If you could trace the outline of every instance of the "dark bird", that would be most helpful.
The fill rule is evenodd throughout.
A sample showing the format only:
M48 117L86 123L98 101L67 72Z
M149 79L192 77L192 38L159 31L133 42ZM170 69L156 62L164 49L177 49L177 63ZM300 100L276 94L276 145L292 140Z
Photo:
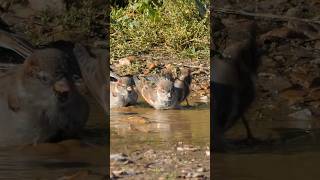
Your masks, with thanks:
M187 97L189 96L190 92L190 86L192 81L191 70L189 68L185 68L181 70L181 74L176 79L174 83L174 86L177 92L179 104L184 101L186 100L187 104L188 107L189 105L189 101L188 103Z
M248 139L254 139L248 123L244 115L255 98L255 85L254 81L259 63L257 55L256 37L255 32L256 28L254 22L245 20L239 20L234 26L227 28L229 39L227 40L227 44L221 56L217 55L213 57L212 64L213 69L211 78L212 84L212 88L211 88L213 99L213 136L214 141L213 148L217 150L223 147L224 141L224 135L229 129L233 127L236 122L241 119L245 126L247 133Z

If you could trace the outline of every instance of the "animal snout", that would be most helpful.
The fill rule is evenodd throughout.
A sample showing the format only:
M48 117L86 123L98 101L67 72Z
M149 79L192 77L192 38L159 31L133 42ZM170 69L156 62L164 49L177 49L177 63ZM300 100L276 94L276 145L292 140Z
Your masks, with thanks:
M63 78L59 80L54 83L53 88L55 92L60 93L65 93L69 92L71 88L70 87L69 83L66 78Z
M69 99L69 95L71 90L70 85L66 78L63 78L59 80L54 83L53 88L53 89L57 96L58 100L58 101L63 103L67 101Z

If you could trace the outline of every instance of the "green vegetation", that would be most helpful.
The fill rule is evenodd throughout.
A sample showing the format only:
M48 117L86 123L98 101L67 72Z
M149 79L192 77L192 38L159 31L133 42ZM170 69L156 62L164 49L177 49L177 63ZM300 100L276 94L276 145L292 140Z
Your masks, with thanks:
M41 44L49 42L55 39L67 39L71 37L71 39L79 39L73 37L80 37L84 38L93 37L98 37L102 39L106 39L107 29L107 25L106 18L108 17L107 6L100 6L96 5L93 1L84 0L80 0L75 3L71 4L69 8L65 12L60 15L58 15L48 9L39 13L35 19L37 23L27 25L26 34L30 37L34 44Z
M165 54L175 54L179 57L186 57L200 59L209 59L209 12L206 12L203 17L198 9L194 0L172 0L168 1L160 0L130 0L128 5L122 8L118 7L113 7L111 11L111 45L111 59L116 59L130 55L147 54L160 51ZM207 0L202 0L202 4L209 4Z

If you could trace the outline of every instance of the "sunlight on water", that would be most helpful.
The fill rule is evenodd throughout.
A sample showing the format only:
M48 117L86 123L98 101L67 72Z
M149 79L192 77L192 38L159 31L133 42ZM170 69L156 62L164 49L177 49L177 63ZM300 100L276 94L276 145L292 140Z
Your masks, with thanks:
M158 110L148 107L132 107L117 109L113 109L110 116L111 136L111 151L115 150L124 146L133 146L141 144L141 145L146 144L158 146L180 142L202 145L208 145L210 140L210 114L209 107L205 105L205 106L197 108L196 106L189 109L173 110Z

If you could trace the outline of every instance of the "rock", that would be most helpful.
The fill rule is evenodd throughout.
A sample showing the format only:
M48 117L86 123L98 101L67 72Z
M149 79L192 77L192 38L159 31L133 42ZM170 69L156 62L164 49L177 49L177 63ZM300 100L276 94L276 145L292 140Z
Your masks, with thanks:
M194 147L189 145L185 145L181 147L177 147L177 151L190 151L195 152L193 151L197 151L201 150L197 147Z
M210 156L210 151L208 150L205 151L206 156Z
M144 157L149 158L147 159L152 159L157 157L157 155L155 151L151 149L152 150L149 150L144 153Z
M309 79L308 76L308 74L304 72L294 72L290 74L290 77L291 81L302 86L306 88L309 88L311 83L308 79Z
M187 178L192 178L193 177L193 173L192 172L188 172L185 176Z
M202 168L198 168L197 171L198 172L205 172L207 170L205 168L201 167Z
M268 90L280 92L291 87L293 85L289 82L290 81L284 78L285 77L277 76L270 76L267 81L266 81L262 84L263 88Z
M200 99L200 101L205 103L209 102L210 98L207 96L201 96Z
M129 160L127 155L122 153L117 153L119 154L111 154L110 156L110 160L113 161L121 162L128 161Z
M204 177L204 175L200 173L196 173L198 172L192 174L192 178L200 178Z
M308 94L303 90L289 89L285 91L281 93L280 92L280 97L281 97L287 100L289 105L291 105L302 102L304 99L304 97Z
M43 11L48 10L58 15L60 15L66 12L66 4L64 0L29 0L29 7L36 11Z
M112 174L115 176L120 177L118 176L128 175L128 173L124 170L114 170L116 171L112 171Z
M308 95L308 98L310 98L310 100L315 101L316 100L320 100L320 88L316 88L318 89L312 89Z
M312 117L312 112L308 109L305 109L289 114L289 118L290 117L300 120L310 120Z
M122 58L118 60L118 66L130 66L135 59L136 59L135 56L127 56L129 57Z
M148 69L151 70L155 68L156 68L156 64L155 63L151 63L148 65Z

